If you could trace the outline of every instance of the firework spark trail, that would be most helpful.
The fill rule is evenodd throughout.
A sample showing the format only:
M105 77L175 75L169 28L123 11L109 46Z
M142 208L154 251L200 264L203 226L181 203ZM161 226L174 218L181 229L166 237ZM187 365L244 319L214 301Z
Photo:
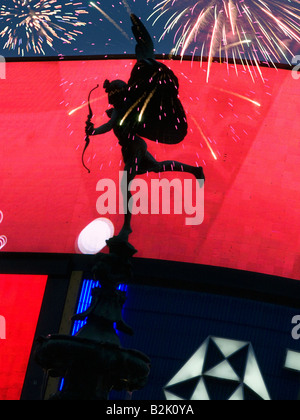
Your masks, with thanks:
M225 59L233 59L235 64L238 59L244 68L257 67L259 76L263 76L258 68L262 62L267 62L276 67L277 63L284 61L291 65L291 58L295 55L292 51L289 44L293 42L300 47L300 0L290 0L286 3L281 0L164 0L151 0L155 3L153 12L147 20L153 20L153 26L160 20L165 22L160 41L172 31L176 32L174 39L174 47L172 51L174 55L180 54L182 59L190 45L195 43L200 51L199 44L202 45L201 60L206 53L208 60L207 81L210 74L212 61L218 54L222 62L222 51L225 51ZM251 78L257 72L253 68L251 72Z
M122 126L127 118L133 111L137 106L145 97L147 93L145 91L144 94L139 98L138 99L128 110L124 116L120 123L120 126Z
M79 19L80 15L87 14L86 9L81 2L73 3L69 1L59 4L57 0L10 0L11 5L7 4L0 6L0 20L5 26L0 33L1 38L7 39L4 45L4 49L17 50L19 55L24 55L32 50L35 54L45 54L43 46L45 42L53 49L53 42L55 38L65 43L70 43L75 40L77 36L83 33L76 28L87 25Z
M206 144L212 155L214 159L214 160L218 160L218 159L215 153L210 144L210 142L207 137L204 133L201 127L197 121L195 117L191 116L191 118L195 124L200 133Z
M81 105L71 110L68 114L70 116L74 114L82 109L86 107L88 107L88 102L87 104L86 102ZM92 104L107 97L107 95L102 95L101 97L93 99L90 102L90 104Z
M127 0L122 0L122 2L126 9L129 15L133 14L132 13L132 10L131 9L127 2Z
M221 92L227 93L232 95L249 102L257 106L257 107L261 107L261 104L258 102L251 99L246 96L239 94L235 92L229 91L222 88L218 88L212 85L211 87L220 91Z
M213 54L215 46L216 39L216 35L219 24L219 20L216 16L215 23L212 34L212 38L211 40L209 53L208 60L207 80L208 83L210 72L210 71L213 59Z
M138 121L141 122L144 114L147 108L147 107L149 104L157 89L157 87L156 86L148 96L146 99L141 111L139 115Z
M103 10L97 5L95 3L91 2L90 1L90 5L94 7L96 9L111 23L121 32L124 37L126 37L130 42L130 38L127 34L112 18Z

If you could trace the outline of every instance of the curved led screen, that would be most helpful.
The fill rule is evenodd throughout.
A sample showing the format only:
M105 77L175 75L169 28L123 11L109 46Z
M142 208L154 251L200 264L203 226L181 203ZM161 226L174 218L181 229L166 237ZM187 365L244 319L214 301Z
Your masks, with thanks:
M0 367L0 401L7 400L16 400L20 399L21 393L34 338L47 280L47 276L29 275L4 275L0 274L0 281Z
M203 166L206 177L204 196L204 219L202 224L193 226L186 223L187 212L166 214L137 214L132 217L133 232L130 238L140 257L179 261L234 268L299 279L300 273L299 245L300 177L299 173L300 157L298 150L300 122L298 117L300 102L300 90L296 72L263 68L250 74L247 68L242 66L212 64L207 84L207 63L166 61L179 79L179 95L187 115L188 133L183 142L175 145L166 145L147 140L148 149L157 160L177 160L193 166ZM116 187L117 204L120 172L124 169L120 147L113 132L93 137L85 155L85 164L91 171L90 175L82 165L81 157L85 142L84 128L88 112L87 95L98 83L101 87L92 94L91 102L95 116L93 120L97 127L107 121L108 99L102 87L105 78L128 80L135 61L129 60L105 60L99 61L7 63L6 80L0 80L1 104L0 119L1 137L0 242L1 252L79 253L78 238L87 250L95 244L87 244L82 232L92 231L94 226L103 231L104 238L120 231L124 219L117 209L116 214L100 214L97 204L104 193L99 190L100 180L110 180ZM153 180L168 179L191 180L193 176L178 172L143 175L139 177L148 186ZM174 194L171 190L171 205Z

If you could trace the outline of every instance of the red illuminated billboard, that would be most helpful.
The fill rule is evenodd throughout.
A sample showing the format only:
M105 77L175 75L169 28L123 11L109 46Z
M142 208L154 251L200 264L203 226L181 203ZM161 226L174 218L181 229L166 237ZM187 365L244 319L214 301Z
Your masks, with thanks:
M24 380L35 334L36 327L44 294L47 278L47 276L29 275L1 275L0 276L0 400L16 400L20 399Z
M179 261L233 268L299 279L300 275L299 245L300 241L300 156L298 150L300 122L298 117L300 84L291 71L262 68L261 75L257 69L216 63L212 65L207 84L207 63L166 61L179 79L179 94L187 116L188 136L178 145L165 145L147 141L149 151L158 161L173 159L195 166L203 166L206 175L203 223L196 226L186 225L186 214L140 214L132 217L133 232L130 238L140 257ZM96 187L102 179L110 179L118 185L119 174L124 168L120 147L113 132L91 138L91 143L84 158L90 174L82 166L81 156L85 143L84 127L88 112L87 95L98 83L101 87L92 95L93 121L97 127L107 121L108 99L102 86L105 79L128 79L136 61L132 60L62 61L7 63L6 80L0 80L1 103L0 107L1 151L0 210L3 218L0 226L1 252L79 253L78 238L82 232L101 217L108 219L106 227L110 232L118 232L124 222L121 214L99 214L97 204L100 194ZM161 177L172 180L175 174L146 174L140 177L148 183ZM192 179L190 175L175 173L178 179Z

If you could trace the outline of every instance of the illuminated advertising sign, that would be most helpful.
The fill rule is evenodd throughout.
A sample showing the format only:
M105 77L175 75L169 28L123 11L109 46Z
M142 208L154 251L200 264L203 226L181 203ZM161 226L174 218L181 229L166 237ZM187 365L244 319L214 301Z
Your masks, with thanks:
M179 78L179 96L187 116L188 134L181 143L172 145L158 143L146 139L149 152L159 161L175 160L189 165L203 167L206 178L203 209L195 207L196 185L194 189L193 205L186 200L190 213L183 207L177 212L176 198L178 191L171 187L171 181L180 180L183 195L185 182L193 180L193 176L183 173L150 173L137 177L136 196L137 210L145 203L150 210L137 212L132 217L133 234L129 237L140 257L187 262L232 268L298 279L300 275L298 252L300 225L299 169L300 158L297 152L300 123L298 113L300 102L299 81L294 78L291 71L268 68L250 72L241 65L212 64L207 84L207 63L181 61L165 61ZM82 153L85 143L85 123L88 114L87 95L98 83L101 87L93 93L91 100L95 116L92 120L96 128L109 120L105 111L109 108L107 95L102 87L105 80L123 79L128 82L135 60L106 60L97 61L67 61L6 63L6 79L0 81L1 102L0 119L1 136L0 243L1 252L92 253L93 246L86 242L85 234L95 226L107 235L118 234L125 218L119 210L119 177L124 168L120 145L112 132L90 138L91 143L85 154L85 164L91 170L90 175L82 165ZM139 186L154 185L159 180L169 180L170 211L167 215L160 209L151 213L151 197L144 201ZM109 180L116 187L113 206L117 211L109 211L104 195L107 190L104 180Z
M194 391L190 400L210 400L205 383L206 378L214 378L223 381L227 381L227 394L229 390L228 400L244 400L244 394L248 389L255 394L257 398L264 400L270 400L270 396L267 389L263 378L251 343L217 337L208 337L197 351L171 380L166 386L164 392L167 400L182 400L178 396L181 387L194 380ZM214 361L210 360L212 352L218 352L218 356Z
M21 395L24 380L34 338L37 323L43 298L47 276L16 275L0 275L0 381L0 400L18 400Z

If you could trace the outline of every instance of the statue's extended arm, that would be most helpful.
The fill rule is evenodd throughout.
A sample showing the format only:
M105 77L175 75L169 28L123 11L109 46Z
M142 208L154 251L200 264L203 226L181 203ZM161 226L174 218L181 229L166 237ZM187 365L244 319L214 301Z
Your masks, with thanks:
M96 129L92 123L87 122L86 129L86 133L93 136L97 135L104 134L110 131L114 128L116 124L118 119L118 115L116 111L114 109L110 115L110 120L106 123L97 128Z

